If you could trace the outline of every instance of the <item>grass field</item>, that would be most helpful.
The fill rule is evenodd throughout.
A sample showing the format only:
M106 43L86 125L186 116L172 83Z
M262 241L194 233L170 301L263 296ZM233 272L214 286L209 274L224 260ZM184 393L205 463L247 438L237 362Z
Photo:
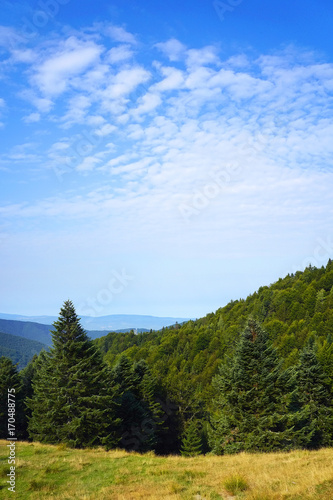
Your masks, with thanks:
M212 499L249 499L254 500L277 499L324 499L331 500L333 496L333 449L323 449L319 451L297 451L288 453L256 454L244 454L218 457L210 455L187 458L177 456L159 457L151 453L143 455L117 450L107 452L103 449L75 450L64 447L22 442L16 443L16 493L7 490L8 456L7 441L0 441L1 451L1 471L0 498L31 499L71 499L94 500L113 499L117 500L146 499L191 499L195 500Z

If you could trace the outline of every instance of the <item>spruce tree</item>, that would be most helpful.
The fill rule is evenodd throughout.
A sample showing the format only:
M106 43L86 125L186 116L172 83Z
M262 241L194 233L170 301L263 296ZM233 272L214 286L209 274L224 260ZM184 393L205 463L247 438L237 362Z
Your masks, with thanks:
M287 384L287 374L283 371L275 350L269 340L267 333L254 320L250 319L238 342L234 356L221 365L219 374L214 379L213 383L218 393L215 403L215 411L211 419L210 444L214 452L218 454L246 451L270 451L290 448L292 444L292 422L287 410L289 399Z
M149 442L149 448L156 450L163 439L167 427L164 425L163 412L158 395L158 386L157 382L145 360L140 360L139 362L135 363L133 367L134 373L138 376L139 382L138 388L139 392L139 396L141 403L145 409L146 415L145 427L149 435L148 444Z
M333 446L333 399L330 384L317 358L315 346L309 345L301 351L298 365L294 369L294 380L296 387L294 395L292 408L296 411L296 421L295 428L297 432L296 437L297 446L309 449L316 449L325 446Z
M117 415L121 423L118 429L119 441L119 445L128 450L134 450L142 452L154 449L157 441L156 434L156 424L154 420L154 416L158 417L158 410L154 403L152 388L151 384L153 380L149 376L149 370L146 362L139 362L134 366L126 356L122 355L113 369L113 380L117 385L118 399Z
M198 424L196 421L192 420L187 426L183 436L181 448L180 452L182 456L190 457L192 456L196 456L202 453L202 441L199 429L198 428Z
M42 442L55 443L62 442L74 447L81 447L105 444L110 448L114 443L114 391L108 371L100 353L84 331L77 316L72 302L68 300L64 304L60 311L59 319L54 324L54 329L52 333L53 344L49 352L42 352L36 363L36 370L33 380L34 393L27 403L31 411L31 416L28 429L31 438Z

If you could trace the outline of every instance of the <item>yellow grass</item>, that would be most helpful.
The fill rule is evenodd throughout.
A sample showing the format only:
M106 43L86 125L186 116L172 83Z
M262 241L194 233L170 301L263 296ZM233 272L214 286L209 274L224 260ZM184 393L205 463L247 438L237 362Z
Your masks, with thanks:
M162 500L191 499L195 500L230 499L264 500L269 499L322 499L329 500L333 499L333 448L316 451L296 451L288 453L256 454L243 453L236 455L219 457L210 455L188 458L176 456L159 457L151 453L143 455L117 450L107 452L103 449L75 450L60 446L43 445L36 443L18 442L16 448L16 493L8 492L6 483L8 470L6 441L0 441L2 462L1 469L0 498L33 499L131 500L139 499Z

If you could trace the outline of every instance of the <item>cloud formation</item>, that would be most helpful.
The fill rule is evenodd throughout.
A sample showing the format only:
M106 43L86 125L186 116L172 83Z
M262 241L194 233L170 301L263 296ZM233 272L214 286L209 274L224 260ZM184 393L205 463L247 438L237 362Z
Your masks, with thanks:
M24 191L3 203L0 210L9 232L15 228L40 236L44 249L49 227L53 228L53 238L59 243L65 241L72 227L79 241L84 241L84 234L93 234L97 247L108 249L112 258L126 254L129 262L139 267L143 255L168 253L169 258L181 259L175 267L179 273L184 262L204 256L225 263L226 259L270 256L279 245L286 252L301 252L314 240L315 228L325 235L330 231L332 221L331 194L332 189L333 125L332 109L333 65L322 61L316 54L289 47L278 53L255 55L244 52L224 59L216 46L209 45L199 48L188 47L175 38L146 47L122 27L103 25L103 29L68 30L66 38L58 36L31 46L12 47L5 71L15 73L19 67L25 79L18 82L14 97L23 100L22 112L16 117L25 131L27 141L9 144L0 157L2 168L11 165L12 175L19 175L22 184L38 180L43 187L30 196ZM0 100L0 113L11 102L12 96ZM79 258L89 260L90 243ZM6 42L7 30L0 30L0 41ZM2 115L5 128L7 118Z

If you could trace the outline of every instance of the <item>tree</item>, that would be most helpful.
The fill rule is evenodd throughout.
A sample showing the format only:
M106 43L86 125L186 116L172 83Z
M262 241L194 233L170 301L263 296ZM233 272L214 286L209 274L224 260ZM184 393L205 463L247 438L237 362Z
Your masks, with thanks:
M25 420L25 426L24 424L22 439L28 439L29 436L27 428L28 426L28 422L31 417L31 410L27 407L26 403L27 399L33 397L33 391L32 382L36 369L35 363L37 362L38 356L35 354L32 359L27 365L26 367L22 369L19 373L21 380L21 386L23 406L23 412Z
M242 451L270 451L290 448L292 441L292 426L287 409L289 398L287 386L287 373L283 371L275 350L269 340L267 333L251 318L241 336L234 355L221 365L219 374L214 379L213 383L218 393L215 403L215 410L211 420L210 445L216 454L231 453Z
M63 442L73 447L81 447L105 444L110 448L114 443L114 428L117 424L114 418L114 392L107 366L103 363L101 353L87 336L81 325L73 304L68 299L60 310L59 320L54 323L54 330L52 334L53 344L49 352L42 352L36 362L36 370L33 380L34 393L27 403L31 411L31 416L28 429L30 436L35 440L51 443Z
M117 384L118 394L118 405L117 414L122 422L118 429L119 435L119 444L128 450L145 451L151 450L156 447L158 440L158 433L161 429L163 421L161 418L162 414L161 405L157 402L155 397L156 383L152 375L146 362L142 360L133 365L129 359L124 355L122 355L113 369L112 373L114 382Z
M198 428L198 423L193 419L187 426L183 436L181 448L181 455L189 457L192 456L196 456L202 453L202 441L199 429Z
M311 343L301 351L298 365L294 369L294 380L296 387L292 404L292 408L299 413L297 415L297 422L295 426L297 445L309 449L316 449L325 446L333 446L333 399L329 381L320 364L317 358L315 347Z

